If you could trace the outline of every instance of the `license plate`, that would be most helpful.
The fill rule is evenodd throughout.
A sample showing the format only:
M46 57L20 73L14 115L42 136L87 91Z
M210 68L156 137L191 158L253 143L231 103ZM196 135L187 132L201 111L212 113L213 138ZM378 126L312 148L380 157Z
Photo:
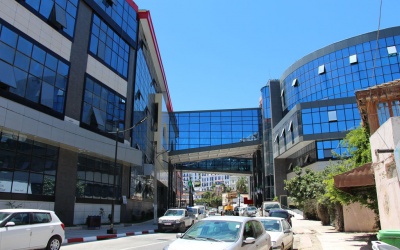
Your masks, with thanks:
M164 225L171 225L171 223L164 223Z

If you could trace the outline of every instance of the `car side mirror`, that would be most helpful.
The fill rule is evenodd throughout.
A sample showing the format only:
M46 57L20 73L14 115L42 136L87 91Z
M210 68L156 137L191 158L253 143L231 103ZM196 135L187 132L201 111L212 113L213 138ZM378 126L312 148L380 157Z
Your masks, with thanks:
M291 229L288 229L284 230L284 233L291 233L293 231Z
M245 244L251 244L255 243L255 238L251 237L247 237L243 242Z
M176 238L182 238L183 237L183 233L177 233L176 236Z
M10 227L15 226L15 222L7 222L5 226L6 227Z

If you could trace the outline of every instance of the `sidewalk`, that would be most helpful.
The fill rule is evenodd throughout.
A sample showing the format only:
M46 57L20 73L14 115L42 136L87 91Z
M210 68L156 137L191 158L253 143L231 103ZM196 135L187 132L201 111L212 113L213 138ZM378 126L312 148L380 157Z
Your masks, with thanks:
M293 226L293 230L295 233L295 238L294 249L303 250L331 250L335 249L354 250L370 250L372 249L370 240L377 234L373 233L362 233L338 232L331 226L322 226L320 221L305 220L301 218L292 218Z
M150 220L142 223L132 224L127 226L125 225L114 225L114 229L117 229L117 234L107 234L107 229L109 229L109 225L105 225L98 229L87 229L86 226L76 227L65 227L65 239L63 245L72 243L85 242L115 238L137 235L155 233L158 226L153 224L153 220Z

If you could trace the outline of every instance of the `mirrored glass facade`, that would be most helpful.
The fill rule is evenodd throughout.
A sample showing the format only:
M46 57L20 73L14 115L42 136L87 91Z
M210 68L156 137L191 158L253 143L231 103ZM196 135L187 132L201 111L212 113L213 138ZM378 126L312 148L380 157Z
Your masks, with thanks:
M262 136L261 113L261 109L256 109L225 110L182 112L175 112L176 124L171 124L171 126L177 126L179 133L175 145L175 150L181 150L223 145L251 141L259 140Z
M337 154L347 154L348 150L342 147L340 142L348 132L360 126L361 119L355 98L355 91L392 81L400 78L400 27L395 27L380 31L378 41L376 31L348 39L328 46L303 57L287 69L279 80L275 80L274 86L268 85L262 88L263 108L270 111L263 111L264 130L268 125L268 119L272 119L272 137L268 140L272 143L274 171L276 175L274 187L277 194L283 194L287 192L283 190L283 180L290 176L295 166L308 166L313 167L314 162L338 159ZM388 107L382 105L377 108L382 123L388 119ZM268 164L268 160L266 157L263 163ZM280 98L270 98L275 96Z

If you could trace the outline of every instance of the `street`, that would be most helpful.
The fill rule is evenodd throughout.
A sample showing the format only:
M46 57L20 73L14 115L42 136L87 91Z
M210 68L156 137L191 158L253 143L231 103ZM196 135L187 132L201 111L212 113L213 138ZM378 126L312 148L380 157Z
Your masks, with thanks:
M371 250L371 240L375 240L376 233L372 232L361 233L349 232L338 232L331 226L322 226L320 221L305 220L297 216L293 218L294 244L293 249L302 250L332 250L336 249L355 250ZM148 230L154 227L152 223L139 225L134 228L130 228L129 231L134 232L140 232L132 236L121 237L105 240L97 240L79 243L72 243L63 245L62 249L86 249L100 250L105 249L122 250L141 249L158 250L162 249L171 242L176 239L176 233L156 233L144 234L140 233L144 229ZM85 230L68 230L69 238L86 235L85 239L92 240L94 236L89 236L88 233L96 233L96 231L83 229ZM123 233L124 228L120 228L118 232ZM103 231L98 231L98 235L102 235Z
M62 247L63 250L77 250L81 249L88 250L132 250L136 249L157 250L163 249L167 245L171 242L176 239L176 233L157 233L155 234L149 234L132 236L120 238L106 240L81 243L71 244L63 246Z

